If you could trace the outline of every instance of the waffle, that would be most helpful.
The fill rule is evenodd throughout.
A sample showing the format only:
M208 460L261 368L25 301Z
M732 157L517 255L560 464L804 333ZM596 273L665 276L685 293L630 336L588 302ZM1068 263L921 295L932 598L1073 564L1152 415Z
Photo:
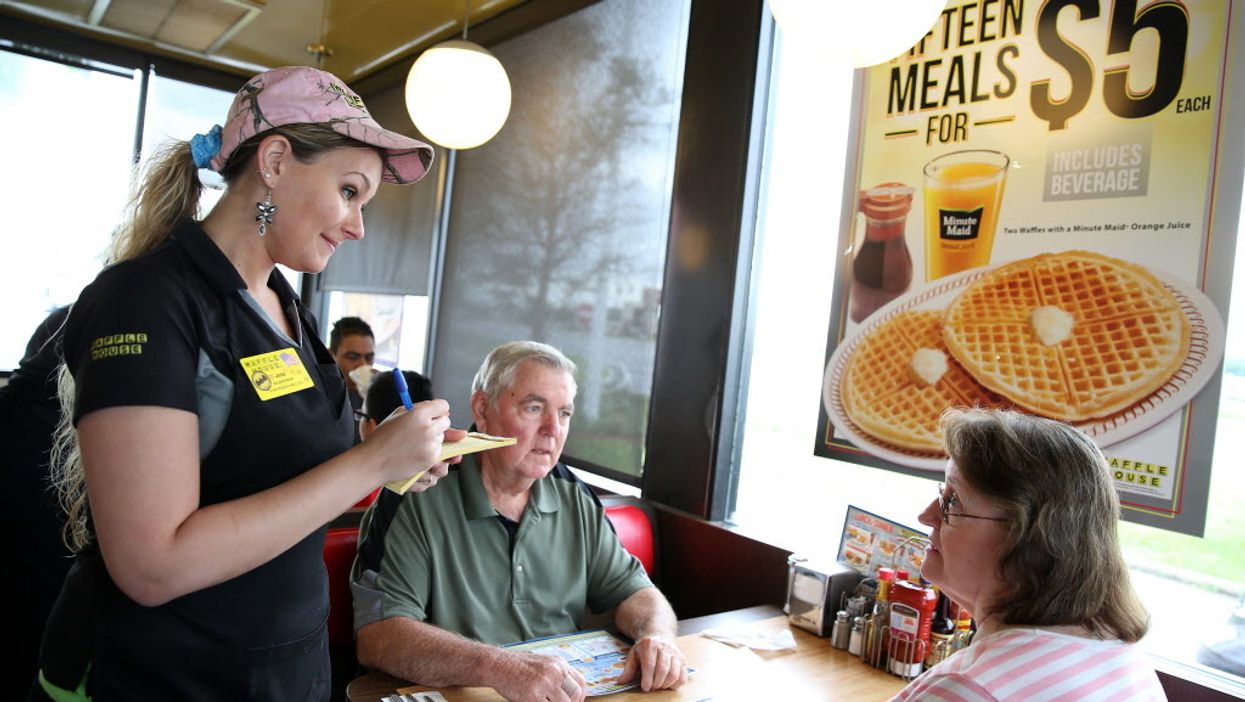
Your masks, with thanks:
M1151 273L1137 265L1095 253L1070 251L1038 256L1010 263L980 277L952 301L943 318L943 332L948 350L977 381L1028 411L1061 420L1074 421L1111 415L1138 402L1163 385L1179 368L1189 350L1191 328L1175 296ZM1051 305L1072 316L1073 326L1064 340L1050 346L1042 344L1029 320L1034 309Z
M951 406L1002 406L1004 401L983 388L951 357L947 355L947 370L934 385L925 385L916 379L909 365L914 353L921 348L931 348L945 352L939 311L912 311L898 314L868 332L852 352L840 385L840 400L849 419L864 432L877 439L892 445L918 452L944 454L942 436L938 429L938 419L942 412Z

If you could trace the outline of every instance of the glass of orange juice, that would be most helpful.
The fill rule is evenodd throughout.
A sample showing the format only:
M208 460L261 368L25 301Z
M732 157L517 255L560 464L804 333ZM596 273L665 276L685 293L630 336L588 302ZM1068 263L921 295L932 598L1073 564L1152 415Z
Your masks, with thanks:
M989 263L1010 158L1005 154L992 150L963 150L941 155L928 162L924 168L924 192L927 282L956 272L985 265Z

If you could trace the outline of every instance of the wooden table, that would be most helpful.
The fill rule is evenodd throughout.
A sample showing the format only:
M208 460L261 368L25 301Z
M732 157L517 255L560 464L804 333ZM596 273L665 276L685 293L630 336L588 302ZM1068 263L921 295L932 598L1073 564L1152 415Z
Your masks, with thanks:
M602 699L611 702L697 702L735 700L758 702L773 700L887 700L904 687L904 681L867 666L856 657L832 648L828 640L791 626L778 609L766 606L681 622L678 643L692 670L688 683L678 690L645 693L638 690L614 694ZM798 650L783 652L756 652L732 647L688 631L710 627L770 633L789 628L794 634ZM352 702L377 702L383 697L401 691L429 690L381 673L370 673L350 682L346 697ZM451 702L498 702L504 699L490 688L444 688L439 690Z

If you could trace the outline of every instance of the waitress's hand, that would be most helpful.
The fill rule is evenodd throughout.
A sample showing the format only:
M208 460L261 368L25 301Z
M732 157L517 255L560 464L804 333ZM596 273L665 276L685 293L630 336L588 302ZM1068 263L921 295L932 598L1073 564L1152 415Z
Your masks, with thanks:
M448 474L449 465L461 462L462 455L451 458L444 462L440 462L423 473L408 490L408 492L417 493L424 492L436 484L438 480ZM460 441L465 438L468 432L464 430L451 428L447 430L444 436L444 442L449 443Z
M374 434L357 448L372 452L377 457L381 473L379 477L381 483L407 479L415 474L438 466L442 442L462 440L466 432L450 428L449 407L447 402L438 399L418 403L409 411L399 408L381 423Z

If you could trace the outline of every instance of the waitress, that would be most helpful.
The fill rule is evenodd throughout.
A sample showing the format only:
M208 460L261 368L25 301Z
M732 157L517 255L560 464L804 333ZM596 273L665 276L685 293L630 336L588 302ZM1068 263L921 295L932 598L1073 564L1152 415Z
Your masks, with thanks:
M382 182L408 184L424 176L433 156L430 146L379 127L357 95L331 74L300 66L263 72L241 87L224 125L156 153L115 237L108 267L83 291L67 322L64 347L62 453L53 473L69 513L72 545L78 553L45 634L39 683L54 699L323 700L329 697L326 576L322 558L324 525L378 486L435 466L443 440L457 440L445 401L431 400L385 423L370 442L352 449L352 417L343 380L312 319L275 265L309 273L321 272L338 246L364 237L362 210ZM198 168L221 172L228 189L206 219L193 219L201 191Z

